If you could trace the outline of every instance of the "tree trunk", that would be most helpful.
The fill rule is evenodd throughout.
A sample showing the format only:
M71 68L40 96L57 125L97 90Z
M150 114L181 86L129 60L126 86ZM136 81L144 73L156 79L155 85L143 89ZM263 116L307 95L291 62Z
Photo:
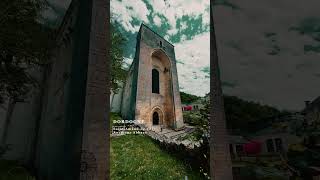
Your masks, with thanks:
M31 150L30 155L30 159L28 159L28 163L31 167L31 168L34 172L36 168L36 160L37 156L36 156L38 144L40 127L40 123L42 119L42 114L44 106L46 106L47 105L43 102L47 95L46 96L47 86L46 81L48 80L47 75L48 77L48 72L51 67L48 65L43 68L43 76L41 80L39 95L38 94L37 100L36 117L34 129L34 137L33 135Z
M5 145L7 138L9 125L11 120L12 115L16 102L13 98L9 98L9 101L6 115L4 127L2 136L1 143L2 146L6 146L6 143Z
M226 128L226 124L223 98L221 85L219 68L217 50L216 43L216 39L213 24L213 4L214 0L211 1L210 16L211 21L210 26L210 44L211 48L210 55L211 59L210 66L211 71L210 88L211 86L210 95L210 102L212 107L210 114L210 154L210 173L211 177L215 180L233 180L232 169L232 165L229 148L228 136Z

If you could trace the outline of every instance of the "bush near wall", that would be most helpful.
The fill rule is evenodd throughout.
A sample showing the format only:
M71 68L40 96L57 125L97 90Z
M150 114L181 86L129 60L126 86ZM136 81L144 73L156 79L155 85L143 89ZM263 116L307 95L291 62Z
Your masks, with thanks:
M35 177L31 175L31 173L22 165L18 162L16 161L4 160L0 160L0 180L35 180Z

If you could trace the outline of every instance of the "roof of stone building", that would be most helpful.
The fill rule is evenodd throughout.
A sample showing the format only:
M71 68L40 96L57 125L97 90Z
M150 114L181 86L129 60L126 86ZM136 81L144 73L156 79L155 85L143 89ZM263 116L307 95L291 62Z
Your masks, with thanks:
M228 137L229 143L236 144L243 144L248 142L248 140L242 136L236 135L229 135Z
M143 23L142 22L139 30L139 34L142 28L143 27L144 27L152 32L162 39L169 44L174 47L174 45L168 41L169 40L164 39L164 37L159 34L149 27Z
M315 107L320 107L320 96L318 97L314 100L308 104L308 106L303 109L303 113L304 112L308 110L313 109Z

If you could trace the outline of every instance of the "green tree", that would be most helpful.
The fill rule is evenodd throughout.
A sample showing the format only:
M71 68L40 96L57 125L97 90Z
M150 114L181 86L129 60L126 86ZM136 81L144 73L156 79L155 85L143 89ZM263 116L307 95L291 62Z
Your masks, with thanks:
M227 124L227 128L236 131L242 135L250 133L266 127L271 126L272 122L278 117L287 115L285 111L282 112L272 106L262 105L258 103L244 100L237 97L233 96L224 95L224 104Z
M126 78L127 72L123 67L124 60L123 53L123 48L126 42L126 39L117 27L118 24L115 21L114 23L110 23L111 27L111 41L110 54L112 63L111 68L111 89L113 92L117 92L120 87L120 85L124 83Z
M200 97L193 95L183 92L180 92L181 102L185 104L189 104L199 99L200 99Z
M40 0L2 0L0 3L0 69L0 103L3 103L7 98L8 104L4 132L2 136L2 145L6 139L8 126L11 118L14 107L17 102L23 102L30 90L38 84L35 80L28 72L33 65L41 65L45 64L49 56L50 46L52 45L50 40L51 36L50 30L39 23L41 9L45 7L45 3Z

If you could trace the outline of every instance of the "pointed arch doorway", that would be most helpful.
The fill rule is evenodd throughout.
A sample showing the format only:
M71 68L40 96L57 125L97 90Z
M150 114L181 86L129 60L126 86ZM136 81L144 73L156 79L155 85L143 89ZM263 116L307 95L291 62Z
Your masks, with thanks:
M154 107L151 112L152 112L150 116L148 117L150 117L150 121L148 122L150 122L152 126L157 126L161 125L160 126L164 125L165 121L164 123L165 119L164 121L164 115L162 109L159 108L161 107Z
M153 125L159 125L159 116L158 112L155 111L153 114L153 118L152 119Z

